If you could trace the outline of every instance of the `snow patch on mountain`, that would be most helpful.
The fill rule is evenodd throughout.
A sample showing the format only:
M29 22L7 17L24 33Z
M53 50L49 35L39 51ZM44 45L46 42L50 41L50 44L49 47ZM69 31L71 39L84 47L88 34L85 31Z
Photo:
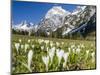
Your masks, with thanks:
M68 29L61 34L64 35L65 35L72 30L71 28L66 28Z
M84 9L87 7L85 6L77 6L77 7L74 11L73 9L72 15L76 15L81 12L85 10Z
M65 10L60 6L55 6L51 8L47 13L45 17L46 19L49 18L53 17L55 15L65 16L71 14L70 12Z
M13 29L15 30L24 31L31 31L29 30L33 29L34 25L33 23L28 23L27 21L23 21L19 24L15 25L13 25Z

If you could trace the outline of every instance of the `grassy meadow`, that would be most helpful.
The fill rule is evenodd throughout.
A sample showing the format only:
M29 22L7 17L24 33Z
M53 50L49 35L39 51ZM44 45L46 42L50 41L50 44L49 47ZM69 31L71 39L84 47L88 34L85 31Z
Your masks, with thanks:
M96 63L95 59L96 55L96 48L95 41L81 40L64 39L50 38L37 37L31 36L20 35L16 35L12 34L12 66L12 72L13 74L18 73L28 73L33 72L31 73L42 72L46 72L63 71L79 70L83 70L94 69L96 68Z

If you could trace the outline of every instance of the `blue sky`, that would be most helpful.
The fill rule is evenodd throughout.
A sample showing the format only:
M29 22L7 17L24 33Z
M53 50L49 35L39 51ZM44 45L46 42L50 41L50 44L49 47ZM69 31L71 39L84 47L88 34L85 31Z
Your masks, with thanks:
M49 9L56 5L58 6L62 6L62 8L71 12L75 9L77 5L67 4L61 4L47 3L36 2L32 2L18 1L12 1L12 20L14 24L18 24L25 20L29 22L31 22L35 24L38 24L40 21L45 15Z

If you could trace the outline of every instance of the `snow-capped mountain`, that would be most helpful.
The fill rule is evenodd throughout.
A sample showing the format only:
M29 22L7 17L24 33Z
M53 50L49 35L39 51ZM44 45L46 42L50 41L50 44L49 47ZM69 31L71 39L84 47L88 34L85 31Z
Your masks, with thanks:
M55 6L50 9L48 11L43 19L39 24L39 29L40 31L44 31L44 32L48 33L52 31L56 31L58 27L59 28L62 27L64 22L65 16L67 16L71 14L70 12L65 10L60 6Z
M24 21L19 24L15 25L14 24L12 28L15 30L23 31L27 31L34 30L34 32L37 28L37 25L32 24L34 23L29 23L26 21Z

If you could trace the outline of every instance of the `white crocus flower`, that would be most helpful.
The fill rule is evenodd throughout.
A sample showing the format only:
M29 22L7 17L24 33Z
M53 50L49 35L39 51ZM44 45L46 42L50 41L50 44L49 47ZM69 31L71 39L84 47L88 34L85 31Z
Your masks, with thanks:
M54 47L50 49L49 52L49 56L51 60L51 64L54 56L55 51L55 47Z
M33 52L31 49L28 53L28 66L30 69L32 60Z
M21 45L21 49L25 48L24 47L24 45Z
M22 40L20 38L19 40L20 44Z
M86 54L88 57L89 51L89 50L86 50Z
M79 48L82 46L78 45L78 49Z
M92 59L92 64L95 60L95 52L93 52L91 53Z
M25 44L25 53L27 49L28 49L29 45L30 44Z
M15 47L17 51L18 52L20 45L20 43L15 43Z
M86 50L86 57L85 58L87 59L89 54L89 50Z
M39 44L40 44L45 41L42 39L38 39Z
M50 46L52 47L53 46L53 42L51 40L50 42Z
M74 48L72 49L73 53L75 53L75 49Z
M32 45L33 50L34 49L34 45Z
M84 44L81 44L81 48L84 48L85 47Z
M44 63L46 67L46 71L48 71L48 67L49 61L49 56L42 56L43 63Z
M28 39L28 43L30 43L30 41L32 40Z
M69 53L67 52L63 54L63 57L65 62L63 63L63 67L65 67L68 59Z
M53 43L50 43L51 48L53 45Z
M64 52L65 51L61 50L57 49L56 53L58 58L58 65L59 65L63 56Z
M91 48L92 47L95 45L91 44Z
M80 53L81 49L79 48L77 48L76 51L76 53Z
M73 45L71 45L72 50L75 46L74 43Z
M43 41L46 43L46 46L49 42L49 40L48 40Z
M59 46L61 44L58 42L56 42L56 45Z
M44 50L44 46L41 46L41 50Z
M69 54L71 52L71 48L69 46L68 50Z

